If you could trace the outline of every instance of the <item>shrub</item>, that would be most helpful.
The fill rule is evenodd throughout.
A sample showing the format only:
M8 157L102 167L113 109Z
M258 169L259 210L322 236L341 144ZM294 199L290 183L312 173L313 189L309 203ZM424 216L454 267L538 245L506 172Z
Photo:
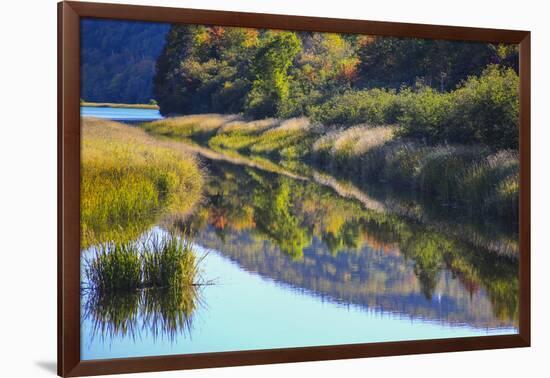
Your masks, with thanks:
M480 77L470 77L455 91L447 93L440 93L430 88L424 87L415 92L408 89L401 92L399 98L400 115L398 117L398 122L402 128L400 135L409 137L422 138L431 144L441 143L484 144L496 150L501 149L518 149L519 99L518 95L519 83L519 76L511 69L505 69L492 65L485 69Z
M438 92L428 87L423 87L415 92L410 89L403 90L399 95L399 104L400 114L397 121L401 127L399 135L420 139L430 142L440 141L444 139L444 125L446 125L449 112L452 105L452 99L450 94Z
M483 143L497 149L517 149L519 134L519 76L511 69L502 69L494 65L487 68L480 77L471 77L458 89L452 93L452 99L453 107L447 122L446 138L458 143Z
M494 150L503 149L518 149L519 101L518 92L520 79L513 69L490 64L479 77L471 76L452 92L440 92L428 86L418 86L414 89L404 88L399 93L392 90L378 89L351 91L332 97L324 103L310 108L311 118L326 125L352 125L366 123L374 125L391 124L396 122L400 125L399 136L418 139L429 144L449 143L454 144L485 144Z
M320 106L312 107L310 116L314 120L322 123L326 125L350 125L364 123L375 125L390 124L395 122L399 110L397 106L397 95L395 91L382 89L370 89L372 90L348 91L343 94L334 96Z

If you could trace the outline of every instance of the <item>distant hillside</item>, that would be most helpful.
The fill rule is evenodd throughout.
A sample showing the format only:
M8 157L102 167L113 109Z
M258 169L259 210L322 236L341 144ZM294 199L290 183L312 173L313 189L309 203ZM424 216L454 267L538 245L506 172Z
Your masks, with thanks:
M137 103L148 103L153 97L153 79L156 61L165 44L165 37L171 25L143 22L91 19L86 19L81 22L81 98L87 101L96 102Z

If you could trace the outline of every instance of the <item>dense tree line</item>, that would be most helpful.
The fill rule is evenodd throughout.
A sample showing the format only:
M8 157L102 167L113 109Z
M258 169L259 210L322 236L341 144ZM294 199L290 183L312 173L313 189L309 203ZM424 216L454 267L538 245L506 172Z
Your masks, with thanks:
M412 86L422 84L443 92L452 90L469 76L480 74L487 65L496 64L513 68L518 71L517 46L487 44L483 43L386 37L382 38L364 37L360 39L357 53L360 60L358 70L360 83L367 87L389 87L398 89L404 86Z
M517 46L480 43L305 32L294 32L237 28L173 25L167 36L166 45L158 60L155 81L155 96L163 114L220 113L243 113L253 118L307 116L322 123L343 125L366 122L373 124L397 123L405 125L404 134L434 142L485 143L497 148L515 148L517 141L517 79L518 61Z
M276 116L285 117L307 113L307 107L319 102L330 95L352 87L358 60L352 42L337 34L303 33L235 28L174 25L168 34L166 45L157 63L157 74L155 80L155 94L163 113L243 112L255 117Z
M133 103L147 103L154 97L152 85L156 61L165 43L165 37L170 25L142 22L90 19L84 19L81 23L81 98L87 101L98 102Z

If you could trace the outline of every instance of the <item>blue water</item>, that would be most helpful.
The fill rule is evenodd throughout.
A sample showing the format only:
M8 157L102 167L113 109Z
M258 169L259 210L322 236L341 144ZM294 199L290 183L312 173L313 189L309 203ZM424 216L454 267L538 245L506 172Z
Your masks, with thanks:
M345 218L348 226L344 241L332 240L323 221L331 224L339 220L332 213L341 214L330 204L339 203L343 215L352 205L327 188L316 187L314 183L280 177L248 168L212 161L208 166L208 181L205 185L204 199L189 220L196 254L204 258L199 264L203 280L214 284L202 287L188 318L185 303L164 295L126 298L94 303L86 292L81 296L81 359L87 360L330 345L513 334L518 332L513 308L508 309L515 292L494 294L489 284L515 278L505 269L497 269L509 260L494 254L481 259L478 255L484 250L470 250L463 246L450 261L432 263L430 254L421 253L424 247L413 236L417 234L436 244L438 235L421 225L408 225L410 233L396 234L392 228L384 229L376 222L362 222L360 212L356 218ZM82 115L127 121L144 120L146 115L160 117L157 111L144 109L92 108L82 107ZM288 206L292 213L268 212L285 187L296 197ZM145 240L153 235L162 237L167 223L160 221L140 239ZM294 224L311 238L300 245L300 233L283 226L292 221L293 217L300 220ZM264 219L270 219L269 228L260 223ZM285 236L273 234L273 230L286 232ZM93 250L82 250L84 259ZM469 267L475 274L467 275ZM291 249L298 244L299 252ZM311 212L312 206L320 212ZM400 227L408 224L401 220Z
M141 121L153 121L163 118L158 109L153 109L120 108L100 107L91 107L84 106L80 107L81 117L91 117L107 119L118 121L134 122Z
M203 278L216 284L202 288L199 307L194 311L192 325L188 331L177 334L175 339L169 339L161 334L154 334L147 328L145 320L141 314L132 334L104 335L94 329L92 320L85 317L81 325L81 357L84 360L230 351L361 343L508 334L517 333L515 327L482 328L461 324L453 324L442 320L416 319L412 316L340 303L243 269L237 264L219 252L196 245L195 250L199 256L205 256L201 265ZM154 228L153 233L162 234L161 228ZM438 297L433 299L437 307ZM451 277L442 277L443 282Z

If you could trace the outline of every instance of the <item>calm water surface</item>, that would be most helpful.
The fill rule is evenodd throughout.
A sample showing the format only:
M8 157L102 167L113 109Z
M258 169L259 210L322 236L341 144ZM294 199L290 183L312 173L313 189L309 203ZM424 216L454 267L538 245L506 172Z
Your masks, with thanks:
M81 106L80 109L81 116L108 119L116 121L134 122L141 121L153 121L163 118L158 109L119 108L101 107L95 107Z
M517 333L517 259L513 253L514 239L505 231L493 230L487 232L473 224L420 221L379 208L371 209L361 195L343 195L336 185L324 185L318 180L293 178L255 168L205 159L204 163L209 172L202 204L188 217L177 222L169 221L160 216L156 225L143 225L143 235L177 233L192 240L201 262L202 278L212 284L200 288L192 299L149 293L99 304L82 295L81 359L93 359L309 346L504 334Z

